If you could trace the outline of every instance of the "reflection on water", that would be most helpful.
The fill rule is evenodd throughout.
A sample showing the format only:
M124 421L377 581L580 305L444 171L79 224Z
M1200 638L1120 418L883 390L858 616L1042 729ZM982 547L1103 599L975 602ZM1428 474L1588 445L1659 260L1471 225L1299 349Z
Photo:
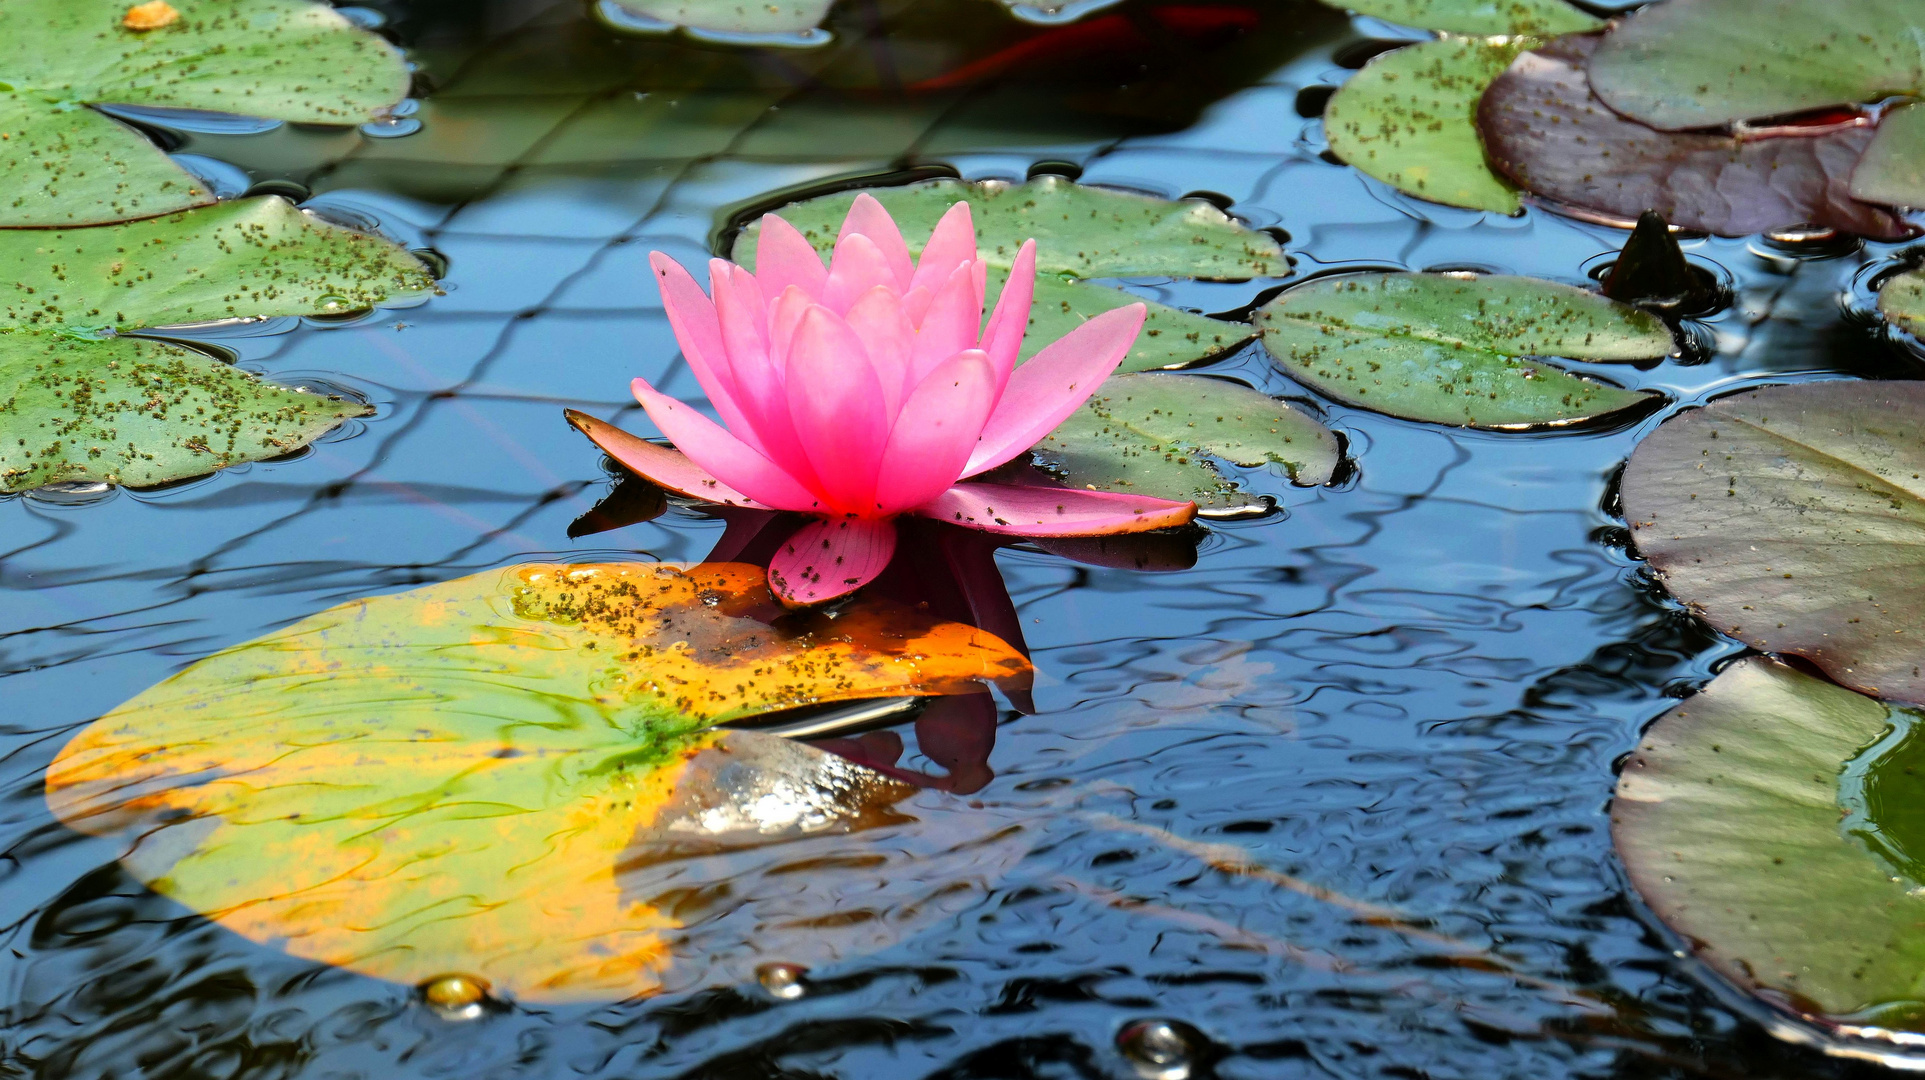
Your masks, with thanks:
M834 178L934 164L970 177L1021 178L1036 164L1159 194L1217 193L1255 226L1284 230L1299 275L1345 268L1479 267L1581 282L1624 234L1536 213L1508 220L1418 203L1324 160L1314 104L1365 35L1317 4L1127 0L1073 23L1038 28L983 0L840 4L821 49L735 50L670 38L616 38L573 2L401 0L376 6L419 59L420 132L391 140L289 124L253 135L182 132L181 148L264 180L291 180L448 260L450 293L416 309L222 334L218 343L276 382L339 385L378 410L305 454L151 492L0 500L0 672L5 702L0 855L0 1062L38 1076L567 1076L1124 1077L1139 1075L1124 1030L1145 1020L1193 1033L1198 1076L1825 1076L1833 1066L1775 1043L1708 995L1641 916L1612 860L1604 812L1615 764L1647 722L1734 651L1648 587L1610 510L1613 471L1650 426L1537 437L1449 432L1330 406L1358 470L1336 488L1302 489L1263 469L1238 478L1281 506L1269 519L1211 523L1189 570L1019 546L969 554L999 569L1008 602L976 615L1017 630L1040 671L1031 702L966 703L838 748L948 785L907 798L873 844L831 835L711 858L743 860L649 894L714 933L716 977L630 1004L504 1008L452 1025L407 987L310 964L197 918L120 870L115 844L65 830L45 810L40 775L74 730L187 664L338 603L514 563L646 557L689 562L743 540L728 521L612 491L598 454L561 420L564 405L647 431L624 389L633 374L693 399L644 265L650 248L699 261L740 208ZM1733 305L1686 328L1695 347L1681 360L1600 371L1688 402L1765 379L1908 373L1916 362L1865 318L1867 283L1897 252L1688 240L1688 257L1730 277ZM761 956L762 925L795 896L852 913L834 956ZM1203 312L1241 311L1278 284L1140 281L1125 286ZM1218 367L1273 392L1305 396L1248 349ZM772 985L761 964L800 965Z

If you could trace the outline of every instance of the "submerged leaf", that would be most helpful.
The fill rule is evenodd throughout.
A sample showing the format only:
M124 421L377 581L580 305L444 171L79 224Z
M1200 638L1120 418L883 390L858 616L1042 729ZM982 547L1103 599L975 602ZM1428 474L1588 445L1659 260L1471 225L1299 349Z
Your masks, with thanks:
M226 203L151 220L77 230L16 230L0 232L0 330L104 325L124 329L243 317L345 313L428 293L434 281L422 263L388 240L321 222L273 196Z
M1474 121L1480 94L1534 38L1492 41L1450 39L1421 43L1378 56L1337 89L1324 113L1324 127L1332 151L1346 163L1411 195L1450 205L1515 215L1523 206L1514 186L1491 171Z
M1655 127L1671 130L1698 128L1925 91L1925 67L1919 42L1925 41L1925 12L1916 0L1671 0L1642 9L1609 34L1590 64L1591 83L1611 109Z
M1286 291L1257 313L1265 347L1283 371L1330 397L1405 419L1496 429L1568 424L1598 418L1661 400L1651 392L1626 390L1579 378L1531 357L1549 356L1606 361L1644 359L1666 355L1674 345L1663 322L1648 313L1569 286L1522 277L1396 273L1323 278Z
M1544 198L1628 222L1654 209L1675 226L1727 235L1744 235L1808 222L1880 239L1903 239L1913 231L1890 211L1852 198L1851 175L1875 132L1850 123L1825 131L1747 137L1707 132L1667 133L1621 117L1592 93L1583 67L1600 40L1594 36L1569 36L1524 53L1485 91L1477 117L1492 166L1514 183Z
M1925 963L1925 905L1916 876L1907 883L1855 833L1877 822L1842 820L1858 800L1848 788L1869 779L1853 759L1900 727L1904 735L1917 731L1918 718L1765 658L1751 657L1728 668L1700 693L1666 713L1648 730L1624 767L1611 808L1614 843L1640 896L1698 955L1728 980L1830 1027L1844 1022L1919 1030L1925 1017L1917 982ZM1915 813L1919 781L1912 777L1906 794Z
M1885 697L1925 703L1925 480L1925 383L1836 381L1764 388L1727 397L1671 419L1638 445L1623 476L1623 507L1638 549L1671 591L1719 629L1762 650L1805 656L1842 684Z
M407 984L461 971L521 999L554 1001L623 998L662 987L681 923L675 904L648 900L691 879L657 870L663 863L879 822L908 789L879 775L767 737L709 731L711 724L776 708L865 697L939 693L1029 671L1021 655L986 633L871 601L799 623L768 624L778 611L756 566L620 564L597 566L523 566L344 605L201 661L103 717L70 741L47 773L48 803L73 828L126 839L125 866L156 889L245 935L305 957Z
M398 53L380 37L355 27L328 6L306 0L182 0L178 19L142 31L127 26L125 0L8 0L0 9L0 131L7 139L0 160L0 227L79 225L141 218L214 202L213 194L139 134L86 108L85 104L141 105L218 111L299 122L353 124L372 119L404 97L410 77Z
M1880 312L1895 325L1916 336L1925 336L1925 271L1913 270L1893 277L1882 286L1878 295L1878 307Z
M0 334L0 493L11 493L64 481L87 480L144 487L197 476L240 463L281 456L296 451L348 419L374 412L360 403L270 385L233 366L174 346L130 337L82 342L47 334Z
M1487 37L1525 34L1548 35L1593 30L1603 25L1599 20L1559 0L1325 0L1332 5L1401 25L1449 33Z
M1072 487L1090 487L1196 502L1201 510L1231 510L1260 505L1262 501L1241 491L1206 462L1204 457L1217 457L1245 466L1282 465L1296 483L1315 486L1329 482L1342 458L1337 437L1316 420L1288 404L1237 383L1207 377L1141 374L1113 377L1089 401L1035 449L1041 460Z

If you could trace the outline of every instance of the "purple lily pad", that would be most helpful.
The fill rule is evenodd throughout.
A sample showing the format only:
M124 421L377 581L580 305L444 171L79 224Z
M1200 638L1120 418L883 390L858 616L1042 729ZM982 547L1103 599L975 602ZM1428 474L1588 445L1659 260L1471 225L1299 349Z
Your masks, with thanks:
M1725 235L1743 235L1804 223L1823 225L1877 239L1904 239L1915 231L1891 211L1851 198L1851 174L1876 133L1867 123L1852 121L1824 127L1778 127L1747 132L1743 138L1724 133L1659 131L1613 113L1592 91L1585 68L1601 37L1572 34L1520 55L1483 95L1477 118L1492 165L1513 182L1544 199L1628 223L1647 210L1656 210L1674 225Z

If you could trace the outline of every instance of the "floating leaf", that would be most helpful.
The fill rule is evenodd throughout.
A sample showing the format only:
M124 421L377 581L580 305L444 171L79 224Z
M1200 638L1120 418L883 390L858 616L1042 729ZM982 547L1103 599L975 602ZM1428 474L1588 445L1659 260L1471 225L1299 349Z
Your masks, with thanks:
M1810 222L1884 240L1907 237L1913 231L1890 211L1851 198L1851 172L1875 135L1871 129L1848 122L1831 130L1744 137L1715 133L1666 133L1617 115L1592 93L1583 67L1600 39L1574 35L1522 54L1485 92L1476 117L1493 167L1511 181L1540 196L1628 222L1653 209L1676 226L1727 235L1741 235Z
M1880 121L1873 141L1852 173L1851 190L1854 197L1867 201L1916 208L1925 208L1925 106L1911 104L1889 110Z
M78 341L47 334L0 334L0 493L12 493L62 481L89 480L143 487L200 475L233 465L292 453L349 418L373 413L361 403L272 386L230 365L174 346L132 338Z
M125 26L126 0L10 0L0 7L0 135L6 139L0 158L0 227L79 225L142 218L212 203L214 195L143 136L85 105L116 104L211 110L292 121L332 124L361 124L402 100L410 77L398 53L381 38L353 26L328 6L303 0L181 0L178 20L144 32Z
M1036 239L1038 275L1063 274L1082 278L1153 275L1236 280L1287 275L1290 265L1274 238L1241 225L1211 203L1193 199L1176 202L1076 183L1046 174L1021 185L940 179L904 186L851 190L788 205L774 211L801 231L820 251L829 251L857 194L870 193L889 211L917 255L942 215L957 201L970 202L982 259L994 267L1009 268L1024 240ZM733 259L750 268L758 226L751 224L736 240Z
M1569 286L1527 278L1493 275L1394 273L1323 278L1284 292L1257 313L1265 346L1283 371L1332 398L1406 419L1496 429L1572 424L1660 401L1650 392L1624 390L1577 377L1531 357L1552 356L1601 361L1653 358L1668 353L1674 344L1662 321L1645 312Z
M1326 0L1335 6L1401 25L1443 32L1484 37L1528 34L1549 35L1586 31L1603 26L1599 20L1559 0Z
M1766 651L1804 655L1845 685L1890 698L1925 702L1925 479L1925 383L1839 381L1764 388L1727 397L1669 420L1637 447L1623 478L1623 506L1638 548L1670 590L1719 629Z
M764 35L793 35L810 30L821 24L834 0L648 0L610 0L613 6L631 15L673 26L725 34Z
M1475 123L1478 102L1485 89L1534 39L1492 40L1445 40L1421 43L1378 56L1339 87L1324 112L1324 127L1332 152L1348 164L1411 195L1450 205L1515 215L1523 205L1514 186L1491 171Z
M1229 511L1262 505L1262 500L1241 490L1214 469L1204 458L1217 457L1245 466L1282 465L1299 484L1320 485L1329 482L1343 456L1336 435L1302 411L1241 384L1199 376L1140 374L1114 377L1084 406L1035 449L1041 461L1071 486L1137 493L1170 499L1195 501L1201 510Z
M0 488L11 492L71 478L148 485L204 474L233 464L283 455L304 446L348 417L368 414L360 404L269 386L232 367L188 350L107 336L111 331L224 318L345 312L419 295L434 286L421 262L386 240L319 222L277 197L239 201L139 222L74 230L11 230L0 232L0 403Z
M1817 5L1806 0L1669 0L1643 8L1610 33L1590 64L1591 83L1610 108L1655 127L1671 130L1698 128L1925 91L1925 70L1920 43L1925 37L1925 14L1916 0L1831 0Z
M1289 262L1273 238L1240 225L1212 204L1196 200L1176 202L1077 184L1055 176L1043 176L1022 185L942 179L905 186L865 189L891 212L917 256L941 215L957 201L970 201L982 257L999 280L1026 239L1037 240L1038 270L1036 294L1023 354L1025 359L1095 314L1131 303L1146 302L1149 321L1120 370L1141 371L1178 366L1224 352L1255 335L1248 324L1216 320L1149 301L1117 289L1062 278L1147 275L1231 279L1288 275ZM793 204L776 210L825 254L832 249L841 224L857 193L853 190ZM752 224L736 239L732 259L752 268L758 225Z
M1855 800L1840 792L1860 771L1853 759L1895 729L1914 734L1918 718L1763 657L1733 664L1703 691L1666 713L1647 732L1625 765L1612 806L1613 837L1633 884L1654 913L1727 980L1822 1024L1919 1028L1925 1009L1918 973L1925 968L1925 902L1918 877L1905 881L1847 829L1876 829L1877 822L1842 820ZM1922 793L1916 776L1897 779L1913 814Z
M241 933L301 956L407 984L459 971L527 1000L623 998L661 986L679 921L669 904L650 904L651 866L689 849L704 853L873 820L907 789L845 763L741 734L717 735L709 725L773 709L823 702L974 688L974 680L1027 675L1022 656L985 632L870 601L824 616L768 624L780 611L756 566L617 564L597 566L524 566L347 604L197 663L105 716L72 739L48 771L48 803L72 827L127 840L126 867L157 890Z
M1878 295L1878 307L1881 313L1894 324L1915 335L1925 336L1925 271L1913 270L1893 277L1882 286Z

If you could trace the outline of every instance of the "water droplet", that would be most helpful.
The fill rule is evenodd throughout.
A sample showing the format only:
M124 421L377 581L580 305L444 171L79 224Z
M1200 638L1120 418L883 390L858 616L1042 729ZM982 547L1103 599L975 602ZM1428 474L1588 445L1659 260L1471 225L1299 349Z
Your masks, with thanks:
M786 1001L800 999L807 992L803 982L808 970L800 965L785 963L770 963L757 968L757 979L766 992L776 999Z
M479 1018L485 1011L488 987L487 981L467 975L453 974L433 978L422 985L423 999L430 1008L445 1020L465 1021Z
M316 305L322 313L331 314L339 314L354 310L355 306L353 302L347 298L334 294L327 294L317 299Z
M26 497L37 502L58 506L82 506L100 502L112 496L116 490L113 485L99 481L61 481L25 492Z
M1116 1041L1119 1050L1131 1064L1137 1075L1147 1080L1187 1080L1191 1076L1201 1039L1186 1025L1164 1019L1145 1019L1128 1024L1118 1034Z
M366 136L372 138L399 138L414 134L422 129L422 121L411 117L389 117L362 124L360 130Z

